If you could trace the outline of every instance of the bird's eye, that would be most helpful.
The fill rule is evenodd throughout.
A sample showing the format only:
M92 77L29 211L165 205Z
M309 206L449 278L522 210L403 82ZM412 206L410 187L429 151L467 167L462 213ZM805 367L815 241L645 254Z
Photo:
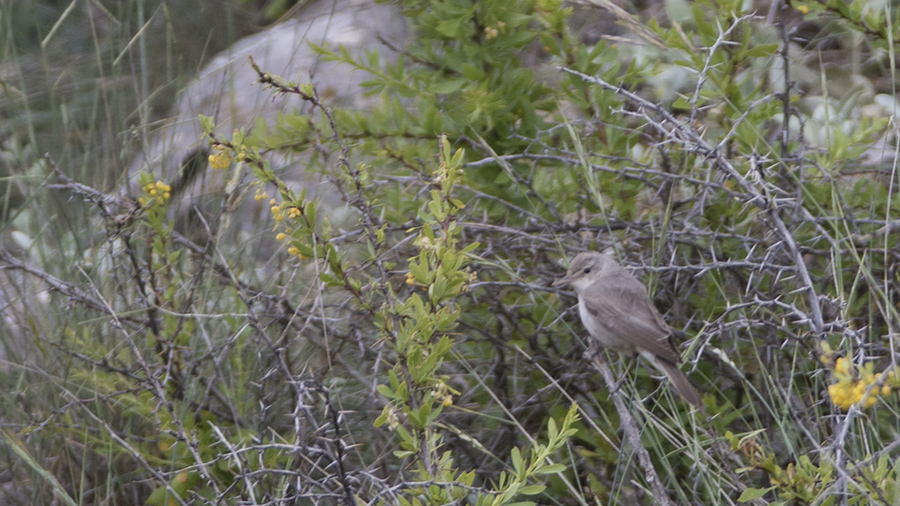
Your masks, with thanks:
M583 272L586 273L584 274L590 273L591 269L592 268L585 268Z

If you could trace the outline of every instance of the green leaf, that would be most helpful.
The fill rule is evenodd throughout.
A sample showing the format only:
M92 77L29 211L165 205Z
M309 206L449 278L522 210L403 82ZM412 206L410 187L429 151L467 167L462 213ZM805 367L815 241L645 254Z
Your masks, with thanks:
M463 86L469 82L466 78L449 78L438 82L433 86L432 91L436 94L450 94L459 91Z
M521 489L519 493L523 495L534 495L542 493L546 489L546 485L536 484L535 485L527 486Z
M444 407L442 404L437 404L435 408L428 416L425 423L430 424L434 422L441 413Z
M380 384L376 386L376 390L380 393L386 397L390 399L396 399L396 394L393 389L384 384Z
M199 120L204 133L209 133L213 131L214 127L214 121L212 117L203 115L199 115Z
M476 67L468 63L465 63L462 68L462 73L469 81L478 82L482 81L484 78L484 73Z
M690 110L691 106L690 102L687 98L683 97L678 97L672 104L672 109L686 110Z
M771 56L773 54L779 49L780 45L778 44L762 44L760 45L754 46L747 49L744 53L744 57L754 58Z
M322 281L329 287L343 287L344 285L343 280L340 279L332 275L325 272L320 272L319 276Z
M754 501L760 499L767 493L776 487L770 487L765 489L753 488L749 488L743 491L741 495L738 499L738 502L745 502Z
M521 474L524 470L524 463L522 458L521 453L518 447L513 447L510 453L511 461L513 467L517 474Z
M415 383L422 383L422 381L433 376L440 363L441 356L437 353L430 353L416 370L412 372ZM429 335L426 339L430 339Z
M541 468L536 473L542 475L551 474L557 474L566 471L567 467L563 464L556 463L556 464L547 465Z
M558 429L555 421L552 417L548 421L548 439L553 440L557 438L558 434Z

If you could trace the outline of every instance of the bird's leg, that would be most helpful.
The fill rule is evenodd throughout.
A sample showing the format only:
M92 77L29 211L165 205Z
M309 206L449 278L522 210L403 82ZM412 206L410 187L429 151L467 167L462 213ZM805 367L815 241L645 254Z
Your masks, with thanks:
M603 347L592 340L584 354L584 358L593 363L598 368L602 367L605 361L603 354ZM622 378L615 383L614 388L610 393L618 390L622 382Z
M625 363L625 368L622 374L622 381L629 374L631 369L634 365L636 363L636 359L632 357L632 360L627 361L626 365Z
M627 378L629 372L634 363L634 359L626 362L624 366L624 369L621 374L615 385L615 389L618 390ZM625 361L622 355L618 356L623 363Z
M592 341L589 345L588 349L584 352L584 357L588 360L598 365L602 364L604 362L603 351L603 347L597 343ZM625 369L616 382L613 391L617 391L624 382L633 363L633 361L626 364ZM621 361L623 355L619 355L620 361Z
M602 352L602 347L592 340L591 341L588 348L584 353L584 358L592 362L596 360L601 362L603 361Z

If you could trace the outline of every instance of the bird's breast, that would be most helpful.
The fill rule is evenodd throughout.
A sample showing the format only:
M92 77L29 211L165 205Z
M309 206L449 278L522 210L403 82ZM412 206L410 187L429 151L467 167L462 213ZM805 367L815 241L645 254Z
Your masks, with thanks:
M606 324L595 317L588 309L584 303L582 297L579 297L579 302L578 306L580 318L592 338L599 342L602 346L621 353L626 353L630 354L636 351L634 346L629 336L621 336L614 332L610 325Z

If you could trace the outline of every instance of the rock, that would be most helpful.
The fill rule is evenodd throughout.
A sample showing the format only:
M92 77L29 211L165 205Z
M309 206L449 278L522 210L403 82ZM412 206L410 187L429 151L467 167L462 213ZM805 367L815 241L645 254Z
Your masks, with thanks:
M407 34L406 20L396 7L362 0L319 0L304 8L298 17L241 40L213 59L181 94L172 117L153 137L129 167L129 194L135 198L139 190L137 175L143 171L151 172L181 191L173 211L180 228L195 231L205 228L195 219L197 210L209 221L222 209L228 178L235 179L234 167L225 171L209 169L206 159L207 140L203 139L198 114L214 117L217 135L229 140L235 129L251 130L259 117L272 126L280 112L309 112L310 107L295 96L283 96L259 83L249 61L251 55L261 69L299 84L312 82L320 95L331 105L361 109L370 108L373 98L364 96L360 83L371 77L365 72L351 69L339 62L326 62L310 48L308 42L337 49L341 45L355 56L376 48L384 60L390 60L395 48L404 47ZM238 244L253 240L257 250L254 255L267 256L275 244L269 240L258 241L257 234L274 235L269 233L273 225L266 201L256 202L250 194L233 195L233 213L225 215L219 235L220 241L228 233ZM307 188L309 195L322 199L323 210L339 208L342 204L336 190L321 176L304 170L305 153L272 157L272 166L294 189ZM249 182L249 170L245 169L238 179Z

